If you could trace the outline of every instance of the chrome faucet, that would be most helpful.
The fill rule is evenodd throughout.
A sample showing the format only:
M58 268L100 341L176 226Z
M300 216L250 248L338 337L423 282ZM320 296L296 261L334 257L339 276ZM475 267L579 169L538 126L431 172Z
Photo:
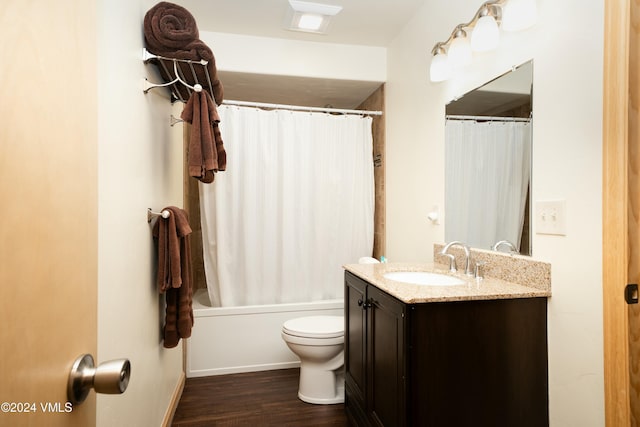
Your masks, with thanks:
M498 251L500 246L507 246L509 249L510 253L518 253L518 251L515 246L515 245L510 242L507 240L501 240L494 244L491 249L494 251Z
M455 262L455 257L447 251L453 246L459 246L463 248L465 253L466 260L465 261L465 274L466 274L472 277L474 273L471 268L472 263L470 250L468 246L462 242L458 241L452 241L445 246L439 254L449 257L450 261L450 272L456 272L457 270Z

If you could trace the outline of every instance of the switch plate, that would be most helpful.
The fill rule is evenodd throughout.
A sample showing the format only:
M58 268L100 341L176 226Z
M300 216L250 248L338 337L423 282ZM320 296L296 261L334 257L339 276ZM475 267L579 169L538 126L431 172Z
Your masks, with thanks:
M539 234L562 235L566 235L566 200L557 200L555 201L536 201L536 233Z

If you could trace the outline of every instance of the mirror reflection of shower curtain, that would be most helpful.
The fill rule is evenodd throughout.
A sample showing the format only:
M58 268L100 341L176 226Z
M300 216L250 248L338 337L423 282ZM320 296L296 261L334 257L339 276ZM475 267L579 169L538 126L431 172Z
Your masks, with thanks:
M235 306L310 301L343 298L343 263L356 263L359 257L371 255L373 246L374 188L372 149L371 117L250 108L223 105L219 107L221 129L228 158L226 171L217 174L213 184L200 184L200 194L205 270L210 299L213 306Z
M531 168L531 121L497 121L479 122L472 120L448 119L446 123L445 164L445 183L446 187L445 208L445 241L461 240L473 247L488 249L499 240L507 240L520 247Z

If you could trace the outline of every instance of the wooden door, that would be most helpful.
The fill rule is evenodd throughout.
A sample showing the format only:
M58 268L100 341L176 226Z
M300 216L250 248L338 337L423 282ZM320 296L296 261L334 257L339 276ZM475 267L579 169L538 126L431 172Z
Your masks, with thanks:
M605 0L605 33L603 131L603 274L605 408L607 426L640 426L640 308L636 305L627 305L624 299L624 291L627 283L640 283L640 157L640 128L640 82L639 78L640 62L640 0Z
M628 234L629 242L628 283L640 284L640 126L640 0L635 0L630 3L629 48L629 66L628 139L629 168L628 173ZM629 332L628 330L630 361L630 408L631 426L640 426L640 304L628 305Z
M345 315L346 319L345 338L345 374L349 397L357 400L357 404L362 408L364 408L366 382L366 320L367 298L366 293L367 283L349 273L345 273Z
M369 305L368 309L367 358L367 408L374 426L390 426L401 427L406 425L406 386L405 363L405 305L374 286L367 286L367 294Z
M1 0L0 5L0 145L0 336L0 425L23 426L90 426L96 424L94 392L82 405L71 407L67 404L67 377L74 359L84 353L96 354L97 238L97 139L96 2L81 0L39 1Z

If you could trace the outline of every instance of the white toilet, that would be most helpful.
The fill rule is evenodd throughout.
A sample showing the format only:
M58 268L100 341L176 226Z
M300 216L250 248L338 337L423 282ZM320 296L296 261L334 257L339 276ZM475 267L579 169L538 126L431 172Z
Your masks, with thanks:
M300 359L300 376L298 396L304 402L315 404L334 404L344 402L344 376L343 372L344 358L344 316L307 316L288 320L283 323L281 336L287 345Z

